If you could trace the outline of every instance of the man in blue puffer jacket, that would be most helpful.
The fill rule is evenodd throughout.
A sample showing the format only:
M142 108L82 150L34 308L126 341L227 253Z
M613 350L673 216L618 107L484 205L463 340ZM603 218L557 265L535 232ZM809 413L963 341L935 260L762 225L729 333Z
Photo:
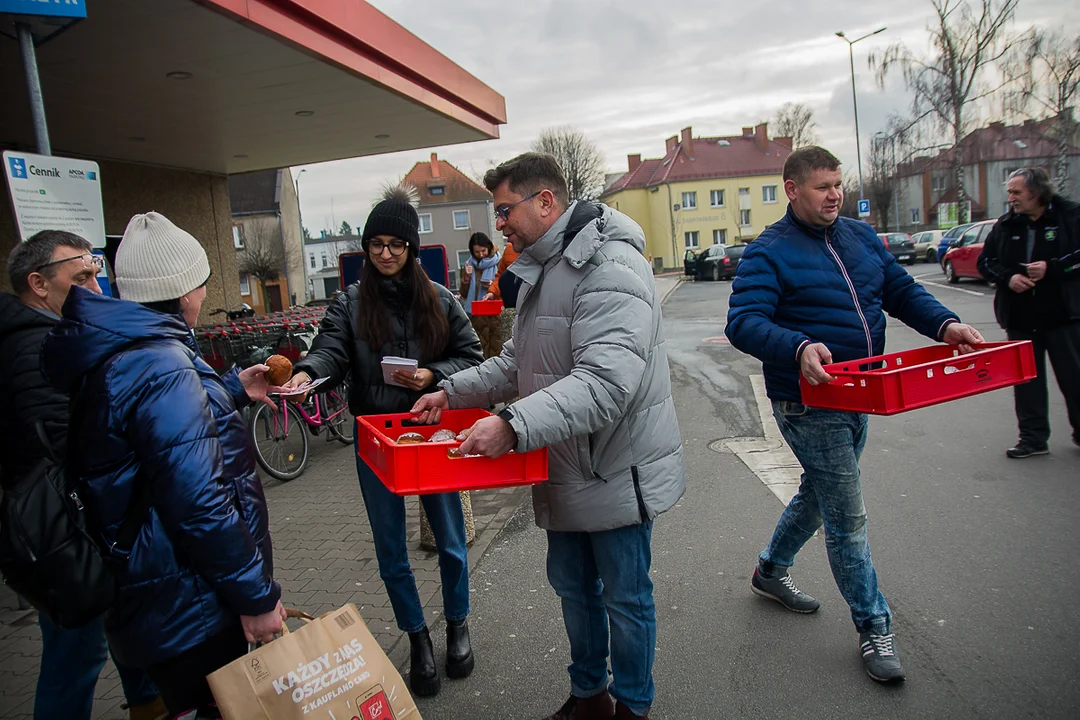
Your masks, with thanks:
M44 342L42 368L56 389L81 399L69 425L68 455L78 476L90 530L119 561L117 595L104 623L110 644L119 662L148 668L172 717L214 716L206 675L246 653L248 641L270 640L281 627L280 587L274 581L267 509L241 409L254 400L266 400L265 365L219 377L201 358L189 327L195 326L211 271L199 241L156 212L132 217L116 255L116 275L122 301L73 288L63 306L63 318ZM139 524L131 547L116 546L127 523Z
M732 289L726 334L735 347L762 360L768 396L781 432L804 469L799 490L785 510L766 549L761 554L751 580L752 592L777 601L794 612L809 613L819 608L819 602L796 588L788 572L801 548L824 523L827 552L837 585L850 606L866 671L874 679L885 683L905 679L891 626L891 612L879 587L868 544L858 462L867 438L867 417L863 414L810 408L801 403L799 373L813 385L833 380L821 366L884 353L886 312L928 337L968 349L971 344L983 342L981 335L942 305L898 265L868 224L838 216L843 200L841 164L830 152L814 146L794 151L785 162L782 179L790 203L785 217L765 230L745 251Z

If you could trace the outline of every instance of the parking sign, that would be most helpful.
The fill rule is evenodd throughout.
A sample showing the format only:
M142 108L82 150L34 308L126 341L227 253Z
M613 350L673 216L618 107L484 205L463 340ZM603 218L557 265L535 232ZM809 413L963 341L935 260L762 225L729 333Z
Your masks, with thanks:
M862 199L858 201L858 214L859 218L864 218L869 217L870 213L870 199Z

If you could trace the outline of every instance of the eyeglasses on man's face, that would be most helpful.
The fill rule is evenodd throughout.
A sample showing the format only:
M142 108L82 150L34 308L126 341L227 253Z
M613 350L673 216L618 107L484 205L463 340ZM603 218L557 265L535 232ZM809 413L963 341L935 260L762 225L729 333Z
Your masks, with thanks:
M500 205L495 207L494 212L496 219L501 219L505 222L509 221L509 216L512 209L519 205L540 195L544 191L540 190L516 202L509 205Z
M393 240L388 243L376 240L373 240L368 243L368 253L373 256L378 256L383 254L384 249L389 249L392 256L399 257L407 251L408 247L407 243L399 240Z
M51 261L38 266L34 270L34 272L39 272L45 268L64 263L77 260L81 260L83 269L92 270L97 274L104 266L104 257L92 253L85 253Z

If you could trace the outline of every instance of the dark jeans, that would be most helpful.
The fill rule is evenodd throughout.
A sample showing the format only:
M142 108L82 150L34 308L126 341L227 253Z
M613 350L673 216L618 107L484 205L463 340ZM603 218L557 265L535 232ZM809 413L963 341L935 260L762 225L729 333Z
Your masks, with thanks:
M393 607L399 629L405 632L415 632L427 627L413 572L409 563L406 534L405 499L390 492L358 455L356 461L360 486L371 526L380 573ZM464 519L460 496L456 493L420 495L438 549L445 617L449 622L464 619L469 615L469 580Z
M548 531L547 571L550 584L561 599L564 622L570 644L571 662L568 668L573 695L584 698L595 696L608 687L609 636L612 676L611 695L639 715L648 710L655 696L652 672L656 641L656 624L653 584L650 578L652 522L600 532L566 532Z
M68 720L90 720L96 684L109 654L102 617L76 629L60 628L39 613L39 624L42 636L42 656L35 697L34 720L52 720L59 717ZM158 690L145 670L115 662L127 702L132 706L150 703L158 697Z
M249 648L240 623L169 660L150 666L149 672L159 689L171 719L195 710L201 711L199 717L220 717L213 709L215 704L206 676L246 654Z
M1009 340L1032 340L1038 377L1028 382L1014 387L1014 398L1021 442L1038 447L1047 445L1050 435L1048 390L1046 356L1049 356L1059 387L1065 399L1068 415L1074 438L1080 439L1080 321L1056 328L1032 332L1007 330Z
M791 401L773 401L773 412L782 434L803 468L799 491L784 510L768 546L760 555L761 568L772 575L794 564L795 556L819 527L824 526L826 549L834 578L851 611L853 622L860 633L873 629L882 634L889 632L891 614L887 602L879 589L867 535L867 516L861 493L861 476L858 463L867 439L867 416L857 413L815 409Z

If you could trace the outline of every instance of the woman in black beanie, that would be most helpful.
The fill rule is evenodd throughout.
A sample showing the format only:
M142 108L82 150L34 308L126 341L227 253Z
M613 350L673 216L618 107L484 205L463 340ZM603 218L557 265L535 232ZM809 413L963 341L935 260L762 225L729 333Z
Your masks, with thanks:
M350 381L349 408L354 415L407 413L425 390L458 371L482 362L481 345L462 307L445 287L431 282L417 260L420 247L418 215L410 203L390 198L374 206L361 237L367 255L359 282L342 291L329 306L308 356L295 365L295 374L289 384L294 387L313 378L326 377L331 387L347 376ZM404 499L389 492L370 468L358 456L357 465L360 486L370 521L381 575L391 601L399 628L409 634L412 651L409 683L414 695L429 696L439 692L440 682L417 588L407 555ZM446 675L454 679L468 676L474 665L466 617L469 611L469 584L464 518L458 493L421 496L438 548L447 631ZM416 373L394 373L395 385L384 383L380 361L387 356L414 358L419 366Z

